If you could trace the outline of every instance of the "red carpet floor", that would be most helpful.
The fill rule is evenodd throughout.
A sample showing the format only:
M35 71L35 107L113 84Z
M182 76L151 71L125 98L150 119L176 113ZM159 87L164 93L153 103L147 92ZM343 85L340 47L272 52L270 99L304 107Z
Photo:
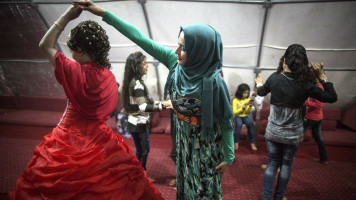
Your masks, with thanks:
M293 167L291 180L288 186L287 195L288 200L320 200L341 200L356 199L356 148L351 148L332 146L327 146L329 158L329 165L322 165L312 160L318 156L317 145L303 144L297 154ZM254 200L261 199L263 172L260 165L267 162L267 158L266 147L263 141L259 141L257 152L252 152L249 148L247 141L241 141L239 150L237 151L235 161L225 174L222 182L223 196L224 200L236 199L247 200ZM41 142L40 138L33 138L19 137L16 135L11 136L11 131L6 133L6 130L2 129L0 135L0 199L5 199L6 193L14 189L16 179L21 175L28 162L31 158L34 147ZM151 149L148 160L147 167L147 173L156 180L155 184L167 200L176 200L174 187L169 186L169 182L175 177L175 166L169 155L171 148L171 140L169 135L160 135L154 134L150 136L151 144ZM134 152L135 151L133 140L124 138Z
M329 154L329 165L323 165L313 160L313 158L318 157L318 150L316 145L302 145L299 150L293 165L292 176L288 186L287 195L287 200L292 200L296 199L301 200L337 200L356 199L356 148L347 148L331 146L327 146L327 150ZM222 182L223 196L223 200L233 200L237 199L246 200L254 200L261 199L263 174L264 172L260 165L267 162L267 153L264 141L260 141L257 153L250 150L249 145L246 141L242 141L239 149L236 153L236 159L225 174ZM169 156L171 145L170 135L151 135L150 139L151 143L151 153L150 151L147 167L149 176L156 178L155 184L162 193L165 199L175 199L175 190L168 184L175 174L174 163ZM132 139L124 139L134 151L134 144Z

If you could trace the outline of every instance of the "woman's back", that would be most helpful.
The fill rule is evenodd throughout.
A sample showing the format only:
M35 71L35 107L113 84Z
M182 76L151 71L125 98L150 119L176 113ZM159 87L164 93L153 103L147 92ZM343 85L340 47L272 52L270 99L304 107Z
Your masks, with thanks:
M56 66L55 71L55 75L57 80L63 87L67 97L73 106L84 116L91 119L97 119L106 121L109 117L110 113L113 111L117 104L118 98L118 87L114 76L111 71L105 68L101 68L96 63L92 62L86 63L82 65L67 58L58 50L55 57L55 62Z
M304 88L309 88L312 83L307 82L301 83L301 84L294 80L292 74L288 72L281 74L275 72L269 77L264 85L266 89L261 95L265 96L269 92L271 92L271 98L270 103L275 105L292 108L300 108L308 97L309 92Z

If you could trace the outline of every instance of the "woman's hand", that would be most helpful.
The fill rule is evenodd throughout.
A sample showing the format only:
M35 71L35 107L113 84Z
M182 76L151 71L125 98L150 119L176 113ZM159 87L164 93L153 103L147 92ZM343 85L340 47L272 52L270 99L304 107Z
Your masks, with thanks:
M327 78L324 72L323 67L323 63L314 63L310 62L310 63L312 67L312 69L319 80L323 80L327 79Z
M260 72L255 80L256 86L257 88L263 85L263 81L261 73Z
M73 5L75 6L70 6L65 12L63 15L63 17L64 17L69 21L73 20L79 17L82 11L82 9L77 5Z
M86 10L98 16L104 16L106 10L99 6L93 2L89 0L79 0L77 1L73 1L73 5L78 5L82 10Z
M224 162L222 162L215 168L216 172L221 173L225 172L226 170L229 166L228 164L223 161Z
M173 109L173 106L171 100L166 100L168 101L163 101L161 102L163 106L167 109Z

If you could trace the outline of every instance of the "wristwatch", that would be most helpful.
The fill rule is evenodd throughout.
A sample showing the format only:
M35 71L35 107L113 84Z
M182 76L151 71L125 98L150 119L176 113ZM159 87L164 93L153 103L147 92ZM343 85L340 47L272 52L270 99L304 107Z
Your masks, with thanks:
M329 81L326 79L322 80L320 80L320 83L323 84Z

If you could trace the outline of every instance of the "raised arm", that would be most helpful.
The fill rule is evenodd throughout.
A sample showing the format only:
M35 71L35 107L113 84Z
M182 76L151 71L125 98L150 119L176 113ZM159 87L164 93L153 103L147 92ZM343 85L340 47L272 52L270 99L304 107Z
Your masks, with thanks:
M324 72L322 63L312 63L311 61L311 65L314 72L318 78L319 82L323 84L324 90L314 85L307 88L308 92L309 92L309 96L319 101L329 103L333 103L337 101L337 95L335 91L332 83L327 80L327 76Z
M257 89L257 95L260 96L265 96L270 92L269 83L269 77L264 85L261 73L259 73L257 78L255 80L256 85Z
M133 42L139 46L145 51L163 64L169 69L171 70L173 66L177 64L176 56L173 50L158 44L152 40L144 34L138 29L134 26L128 23L109 12L104 9L91 1L73 1L73 4L81 6L82 9L90 12L98 16L103 17L103 21L111 25L115 28L121 33Z
M82 11L79 7L80 6L70 6L57 20L50 28L43 37L40 42L39 45L40 48L46 56L52 65L55 67L55 55L57 51L58 50L54 47L57 41L59 36L64 29L68 23L70 21L78 17Z

